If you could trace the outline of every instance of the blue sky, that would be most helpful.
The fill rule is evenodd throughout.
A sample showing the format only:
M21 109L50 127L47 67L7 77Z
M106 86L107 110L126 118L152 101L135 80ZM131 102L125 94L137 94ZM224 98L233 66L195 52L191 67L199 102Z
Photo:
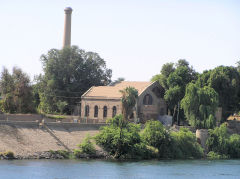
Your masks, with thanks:
M113 69L113 79L123 76L126 80L139 81L146 81L159 72L163 64L167 62L175 62L179 59L186 59L199 72L222 65L234 66L237 61L240 60L240 1L236 0L125 0L90 0L86 1L78 0L44 0L38 1L22 0L0 1L0 47L1 51L0 56L0 67L4 66L10 69L14 66L20 67L32 77L42 72L42 66L39 59L41 55L46 53L50 48L62 48L64 17L64 7L69 6L73 7L72 22L72 45L76 45L87 51L93 51L99 53L101 57L105 59L108 68Z

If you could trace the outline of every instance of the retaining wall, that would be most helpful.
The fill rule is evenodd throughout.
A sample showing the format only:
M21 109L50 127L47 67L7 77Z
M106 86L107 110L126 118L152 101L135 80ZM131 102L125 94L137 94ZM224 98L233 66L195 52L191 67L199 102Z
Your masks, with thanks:
M0 120L16 121L41 121L42 119L42 115L36 114L0 114Z

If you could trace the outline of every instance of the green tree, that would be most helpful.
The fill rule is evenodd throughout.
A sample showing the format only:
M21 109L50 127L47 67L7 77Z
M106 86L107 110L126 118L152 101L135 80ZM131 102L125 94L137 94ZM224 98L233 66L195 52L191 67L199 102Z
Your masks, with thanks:
M57 104L58 101L66 101L68 105L65 110L67 113L71 113L72 106L79 102L82 94L92 86L97 86L108 85L111 81L111 77L112 71L106 67L106 63L97 53L91 52L86 52L82 50L75 46L70 47L72 48L66 48L59 50L55 49L51 49L47 54L41 56L41 59L43 66L44 75L40 75L37 79L38 85L38 89L40 100L39 109L47 113L59 111Z
M177 119L178 124L179 126L180 122L179 118L184 118L183 112L180 108L180 102L183 98L185 94L185 91L187 84L196 79L195 73L193 73L191 68L187 66L178 65L178 66L174 72L170 74L167 80L167 85L168 83L169 88L166 92L164 98L169 106L171 113L175 119ZM177 113L177 117L176 115Z
M189 64L186 60L182 59L181 59L176 63L167 63L163 65L160 74L158 74L152 77L152 81L157 81L161 84L160 85L164 87L165 91L164 99L166 100L170 114L173 116L174 121L177 121L178 125L180 124L180 118L184 120L184 114L182 109L180 109L180 102L183 97L184 97L186 85L191 82L196 80L198 75L193 68L189 66Z
M124 120L128 120L133 111L133 109L136 103L138 96L138 91L133 87L128 87L123 90L120 90L120 91L122 94L121 103L122 101L122 112Z
M204 73L200 75L197 81L197 84L201 87L208 86L212 88L218 93L219 97L219 107L222 107L223 115L223 119L226 120L229 115L239 111L240 109L239 105L240 99L240 75L236 67L220 66L214 69L209 71L205 71Z
M199 88L196 84L190 83L187 86L185 95L181 102L181 106L184 110L184 113L186 117L190 124L191 125L197 128L214 128L216 124L215 117L214 119L216 109L218 105L218 95L213 88L206 86L202 88Z
M240 61L236 61L238 62L236 63L238 72L240 73Z
M0 88L3 99L1 102L1 107L4 112L15 113L25 113L34 112L32 89L29 76L20 69L20 68L15 67L13 68L13 72L11 75L5 67L1 75L0 84Z
M157 81L159 82L161 86L163 86L165 90L169 89L167 82L167 77L168 79L169 75L175 71L174 63L166 63L165 65L164 63L161 69L160 74L158 74L152 77L151 81Z
M113 86L125 80L125 79L121 77L116 80L110 83L109 86Z

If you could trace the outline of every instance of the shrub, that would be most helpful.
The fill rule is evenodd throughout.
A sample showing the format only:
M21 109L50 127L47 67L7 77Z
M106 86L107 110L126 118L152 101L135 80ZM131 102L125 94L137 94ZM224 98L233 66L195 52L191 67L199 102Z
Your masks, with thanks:
M81 158L82 151L79 149L74 149L74 150L73 154L75 158Z
M47 118L52 119L66 119L66 117L65 116L57 115L46 115Z
M171 149L172 157L175 158L201 158L203 155L203 148L197 143L195 135L190 131L186 128L181 128L179 132L173 132L171 133L172 141Z
M231 136L227 133L227 129L226 124L223 124L219 127L217 127L213 130L209 130L209 137L207 140L206 144L208 148L208 150L218 154L222 156L228 156L232 158L240 158L240 135L236 134L231 135Z
M153 148L148 147L144 142L139 142L141 143L136 143L130 151L128 155L125 156L125 158L132 159L148 159L152 158L157 157L156 152Z
M229 141L228 150L228 154L233 158L240 158L240 135L236 134L234 134L230 136Z
M13 152L11 151L6 151L8 152L4 152L3 155L7 157L9 159L14 159L15 157Z
M100 130L100 133L95 136L96 143L101 146L111 155L115 158L136 158L136 155L141 158L142 156L148 152L147 149L142 142L140 136L139 131L140 133L140 125L135 125L137 124L130 123L124 120L123 119L122 115L119 115L114 117L114 118L107 121L109 125L104 127Z
M59 150L55 151L51 150L49 152L53 155L59 155L63 157L65 159L69 159L71 156L70 152L65 150Z
M199 158L203 156L203 150L199 144L197 143L195 135L187 129L182 129L178 132L169 133L159 121L147 121L146 126L140 136L140 126L123 120L121 114L112 119L108 120L109 126L106 126L101 129L100 133L95 136L96 143L101 146L111 155L116 158L147 159L155 157L164 158ZM78 153L78 151L75 152Z
M168 158L170 154L168 149L170 146L171 139L169 134L161 123L162 122L156 121L149 121L146 123L146 127L145 127L143 132L142 135L143 140L145 141L147 145L152 146L158 149L158 154L160 158Z
M225 159L230 158L228 156L223 154L224 155L221 155L212 151L211 151L207 154L207 158L210 159Z
M81 144L80 144L77 146L81 149L79 150L74 151L75 153L79 153L79 152L87 154L95 154L96 152L96 150L92 142L91 143L91 138L88 134Z
M207 146L209 151L213 151L214 152L222 155L223 154L227 155L228 153L228 139L227 128L225 124L223 124L219 127L217 127L213 129L209 129L209 137L206 142L206 146Z

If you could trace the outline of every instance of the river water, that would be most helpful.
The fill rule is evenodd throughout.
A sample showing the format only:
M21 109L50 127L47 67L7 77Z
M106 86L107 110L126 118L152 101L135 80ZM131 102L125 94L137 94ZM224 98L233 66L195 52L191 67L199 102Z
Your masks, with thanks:
M7 179L7 178L14 179L18 179L22 178L27 179L33 178L50 179L91 178L110 178L108 179L117 178L122 179L138 178L142 179L149 178L217 178L240 178L240 160L180 160L154 161L120 162L97 160L23 160L3 161L0 161L0 178Z

